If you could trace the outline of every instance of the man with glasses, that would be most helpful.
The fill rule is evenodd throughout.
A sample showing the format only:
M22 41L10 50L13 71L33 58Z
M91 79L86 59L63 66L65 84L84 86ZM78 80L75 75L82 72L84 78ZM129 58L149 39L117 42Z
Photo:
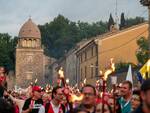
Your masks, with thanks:
M65 108L61 103L63 99L63 91L62 87L58 86L57 86L53 88L52 93L52 100L48 103L45 105L45 113L65 113Z
M41 98L41 88L38 86L33 86L32 91L32 97L26 100L22 109L22 113L40 113L38 112L43 113L45 112L45 108L42 112L41 110L43 103L42 99Z
M85 85L82 89L82 94L84 95L81 105L78 105L80 106L76 108L75 107L74 112L76 112L76 110L80 108L81 109L88 111L90 113L95 113L96 111L96 91L95 87L89 84Z

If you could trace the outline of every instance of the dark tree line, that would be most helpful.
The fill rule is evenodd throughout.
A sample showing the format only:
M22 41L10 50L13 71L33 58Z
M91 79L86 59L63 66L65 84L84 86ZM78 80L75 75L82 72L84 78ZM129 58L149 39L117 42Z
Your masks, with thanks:
M65 54L65 52L69 51L70 48L74 47L77 42L81 41L81 40L86 38L87 39L94 36L102 34L108 31L107 26L107 22L103 22L101 21L90 24L86 22L82 22L78 21L79 22L73 22L69 20L63 16L62 15L58 15L54 20L50 22L43 25L39 25L40 30L42 35L42 44L44 45L45 49L45 53L49 56L56 57L54 58L59 58Z
M138 16L134 18L125 18L125 14L123 13L121 13L120 20L119 28L120 30L133 26L133 25L137 25L137 24L145 22L145 19L142 17L138 17ZM108 30L110 30L111 25L115 25L115 22L112 16L112 15L111 13L108 21Z
M9 34L1 34L0 32L0 66L4 66L9 70L14 70L15 66L15 50L17 39L16 37L12 38Z

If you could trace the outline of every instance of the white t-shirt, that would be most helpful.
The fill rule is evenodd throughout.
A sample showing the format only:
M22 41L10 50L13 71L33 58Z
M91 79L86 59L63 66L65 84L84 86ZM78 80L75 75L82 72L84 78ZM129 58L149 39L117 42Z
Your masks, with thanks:
M52 102L50 102L52 106L54 113L59 113L60 104L59 106L55 106Z
M42 105L40 108L38 113L45 113L45 107Z

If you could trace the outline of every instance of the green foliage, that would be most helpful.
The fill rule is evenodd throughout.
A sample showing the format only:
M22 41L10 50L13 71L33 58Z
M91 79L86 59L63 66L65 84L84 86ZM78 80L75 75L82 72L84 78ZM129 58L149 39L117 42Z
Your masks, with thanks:
M139 47L137 51L136 52L136 56L137 58L139 63L141 64L145 64L148 59L149 54L148 53L148 40L143 37L141 37L138 41L137 39L137 43Z
M121 13L120 26L119 24L120 28L121 29L131 27L131 26L139 24L145 22L145 19L142 17L138 17L138 16L134 18L127 18L125 19L124 13Z
M124 28L126 24L126 19L125 21L124 13L121 13L121 17L120 24L120 29Z
M56 58L58 58L62 56L67 51L72 47L73 47L76 41L79 40L78 37L78 29L76 25L76 23L72 22L71 22L66 18L61 15L57 15L59 16L55 18L52 22L48 23L47 23L44 25L39 26L40 30L41 30L42 38L42 44L44 45L45 49L45 53L50 56L52 56Z
M110 30L110 27L115 24L114 20L112 16L112 15L111 13L108 21L108 30Z
M89 38L103 33L107 32L107 23L102 21L90 24L86 22L82 22L78 21L77 23L69 20L63 16L62 15L58 15L54 20L49 23L47 23L44 25L39 25L40 31L41 29L42 41L43 46L44 44L45 50L45 54L49 56L56 57L54 58L59 58L63 56L69 49L75 46L75 44L85 38Z
M120 63L115 64L116 70L116 72L120 71L124 71L128 69L129 65L131 65L133 69L134 67L135 69L136 65L132 63L118 62Z
M14 57L16 42L16 38L12 39L10 35L6 34L0 34L0 65L2 66L6 66L6 68L8 68L10 70L15 68L15 57Z
M145 22L145 19L142 17L136 17L134 18L127 18L126 21L126 26L124 27L128 28L126 27L131 27L131 26L139 24Z

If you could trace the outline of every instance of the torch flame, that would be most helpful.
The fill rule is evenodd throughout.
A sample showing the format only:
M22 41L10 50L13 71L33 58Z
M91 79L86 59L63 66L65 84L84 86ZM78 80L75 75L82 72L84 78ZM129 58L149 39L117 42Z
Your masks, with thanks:
M109 74L111 74L113 72L112 69L107 70L104 74L104 80L107 80Z
M69 83L69 79L67 77L66 82L68 85Z
M111 66L113 73L115 70L115 63L113 62L113 58L111 58Z
M103 95L103 92L101 92L100 95L101 99Z
M113 63L111 68L112 68L113 73L115 70L115 64Z
M64 72L62 67L61 67L58 72L58 73L60 77L60 78L64 78Z
M113 72L115 71L115 65L113 61L113 58L111 58L110 61L111 65L111 69L106 70L106 72L104 74L104 80L107 80L108 76L109 75Z
M99 72L101 76L103 74L104 73L100 70Z
M100 81L101 80L97 80L96 83L98 84Z
M78 84L75 84L75 87L78 87Z
M83 82L85 85L86 83L86 77Z
M35 82L36 84L38 80L38 79L36 77Z
M83 94L79 95L81 96L75 96L77 95L73 94L71 96L71 102L80 101L83 99Z

